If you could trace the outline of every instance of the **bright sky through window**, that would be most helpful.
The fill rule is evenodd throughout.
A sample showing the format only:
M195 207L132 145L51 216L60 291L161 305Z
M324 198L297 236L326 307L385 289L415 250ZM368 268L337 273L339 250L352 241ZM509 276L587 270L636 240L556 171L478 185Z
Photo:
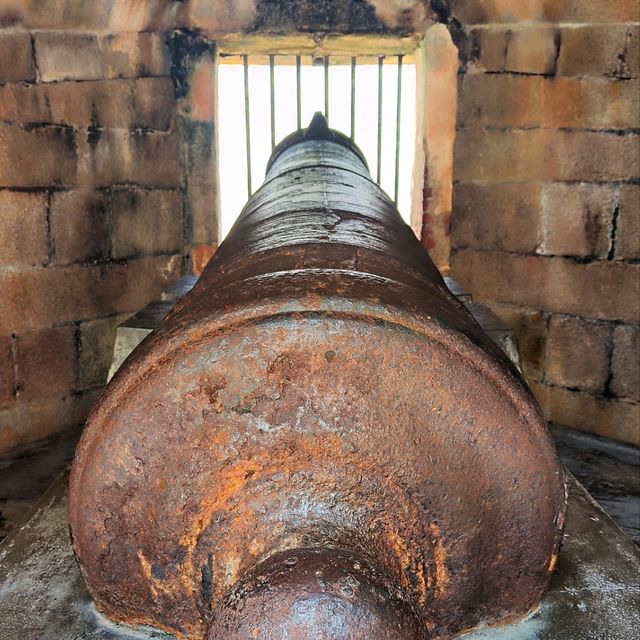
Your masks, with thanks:
M225 63L218 66L218 143L222 239L226 236L248 198L247 190L244 97L244 70L239 56L237 64ZM267 162L271 152L270 85L268 64L249 64L249 79L252 189L256 191L263 182ZM372 177L377 176L378 64L357 63L356 72L355 140L365 154ZM408 224L411 208L411 185L415 145L415 123L416 89L415 66L404 63L402 69L401 116L398 209ZM393 199L395 168L397 73L397 64L383 64L381 172L381 186ZM296 99L296 64L275 65L275 121L276 143L297 128ZM350 135L351 65L331 64L329 71L329 126ZM302 63L301 72L301 102L302 126L306 127L316 111L324 112L324 67Z

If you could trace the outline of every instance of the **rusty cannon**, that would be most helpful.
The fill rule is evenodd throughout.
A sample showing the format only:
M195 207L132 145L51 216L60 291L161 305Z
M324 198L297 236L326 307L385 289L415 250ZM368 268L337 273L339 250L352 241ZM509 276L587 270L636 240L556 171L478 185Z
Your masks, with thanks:
M74 550L87 586L99 610L111 618L133 624L149 624L186 638L215 640L266 639L406 640L450 638L478 625L508 622L536 608L556 563L565 516L565 493L561 469L539 408L518 371L446 288L441 276L388 197L370 177L364 156L348 138L328 128L321 115L308 128L290 135L273 151L264 184L251 198L193 290L182 298L162 323L127 360L94 407L77 451L70 480L69 514Z

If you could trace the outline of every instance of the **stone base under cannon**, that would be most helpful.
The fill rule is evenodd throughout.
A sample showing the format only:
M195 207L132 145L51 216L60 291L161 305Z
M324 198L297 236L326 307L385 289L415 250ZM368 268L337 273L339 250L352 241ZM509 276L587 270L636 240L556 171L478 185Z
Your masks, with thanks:
M640 572L640 551L588 494L572 475L567 476L569 494L566 532L557 570L538 612L518 624L481 630L462 636L466 640L635 640L640 623L640 589L637 578ZM67 477L65 473L41 499L31 519L0 544L0 637L13 640L172 640L173 636L148 628L132 628L111 623L97 612L86 590L72 553L67 524Z

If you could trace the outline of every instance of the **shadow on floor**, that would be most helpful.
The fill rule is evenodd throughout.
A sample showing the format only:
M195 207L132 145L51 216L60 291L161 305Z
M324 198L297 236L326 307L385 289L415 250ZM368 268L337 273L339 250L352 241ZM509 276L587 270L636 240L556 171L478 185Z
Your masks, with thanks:
M553 426L551 429L561 461L631 538L640 546L640 449L589 434ZM52 437L24 447L0 459L0 541L14 528L28 517L36 501L73 458L75 447L81 431L77 430Z

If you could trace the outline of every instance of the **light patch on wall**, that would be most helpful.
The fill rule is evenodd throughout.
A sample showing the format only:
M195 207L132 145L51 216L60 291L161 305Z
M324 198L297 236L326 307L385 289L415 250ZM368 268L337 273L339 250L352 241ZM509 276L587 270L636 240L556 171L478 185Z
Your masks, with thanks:
M226 236L248 198L244 98L244 72L242 64L225 63L218 66L218 124L219 180L221 223L221 240ZM251 166L252 188L256 190L263 181L266 165L271 152L270 97L269 66L265 64L250 64L249 71ZM412 199L411 194L416 132L416 73L414 64L403 64L402 78L398 205L400 212L408 224L410 219ZM355 120L355 140L367 158L371 175L375 179L377 174L378 82L378 64L374 62L358 64L356 69ZM383 76L380 184L393 200L395 186L397 64L383 64ZM296 87L296 65L275 65L275 134L276 143L297 128ZM331 127L350 135L351 67L345 64L330 65L329 94L329 123ZM324 111L324 67L307 64L301 66L301 124L306 127L316 111Z
M415 32L423 32L426 22L427 13L424 0L367 0L369 4L373 6L380 21L393 30L400 28Z

